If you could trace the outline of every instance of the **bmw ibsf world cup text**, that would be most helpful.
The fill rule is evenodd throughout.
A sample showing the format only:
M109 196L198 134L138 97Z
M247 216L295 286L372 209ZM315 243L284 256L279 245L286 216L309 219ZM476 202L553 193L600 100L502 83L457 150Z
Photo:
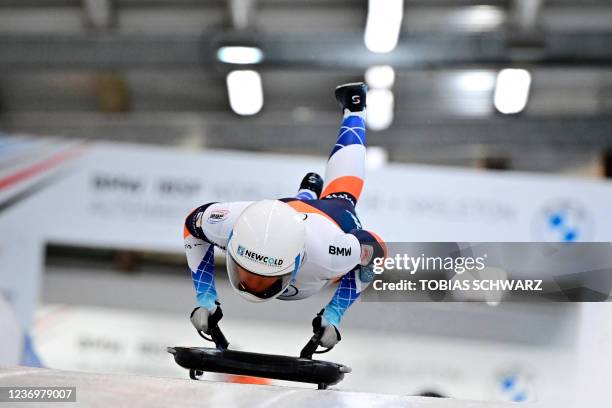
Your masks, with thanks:
M373 290L406 290L411 291L422 290L495 291L542 291L543 280L476 279L470 280L455 280L423 279L417 281L402 280L398 282L384 282L381 278L373 281ZM466 272L485 272L487 255L476 257L446 257L421 255L416 257L405 254L397 254L393 257L383 257L374 259L372 271L377 275L381 275L386 270L392 270L407 271L411 276L420 271L440 271L453 272L460 275Z

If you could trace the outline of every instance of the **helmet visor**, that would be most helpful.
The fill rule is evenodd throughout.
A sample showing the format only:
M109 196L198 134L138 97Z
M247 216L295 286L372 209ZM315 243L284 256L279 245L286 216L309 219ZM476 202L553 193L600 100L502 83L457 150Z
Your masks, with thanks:
M227 267L229 278L232 284L237 290L248 293L262 300L273 298L282 293L291 283L292 273L290 272L283 275L275 276L264 276L245 269L236 262L230 254L227 258Z

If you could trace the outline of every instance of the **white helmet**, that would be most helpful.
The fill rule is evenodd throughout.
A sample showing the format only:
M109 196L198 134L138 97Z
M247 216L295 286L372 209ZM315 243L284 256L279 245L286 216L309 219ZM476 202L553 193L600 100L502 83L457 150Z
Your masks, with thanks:
M304 257L305 241L305 234L304 215L298 212L284 202L276 200L263 200L252 204L245 209L236 221L228 242L226 259L229 278L231 285L242 296L248 300L258 302L269 300L275 298L285 291L293 281Z

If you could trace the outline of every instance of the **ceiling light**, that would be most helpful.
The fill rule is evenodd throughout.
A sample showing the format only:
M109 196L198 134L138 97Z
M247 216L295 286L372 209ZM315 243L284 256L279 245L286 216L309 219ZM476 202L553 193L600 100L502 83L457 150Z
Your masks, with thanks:
M403 0L369 0L368 7L368 12L364 37L364 41L367 48L371 51L377 53L387 53L393 50L397 45L401 29L403 14Z
M452 13L449 24L455 27L463 28L472 31L481 31L498 29L505 21L505 17L506 15L503 9L499 7L486 5L478 5L459 8L457 11Z
M494 105L499 112L505 114L515 114L521 112L526 106L528 100L531 82L531 75L526 69L504 69L498 73L494 97Z
M391 66L385 65L383 66L375 66L368 68L365 74L365 78L366 82L371 89L380 88L390 88L393 86L395 79L395 72Z
M263 106L263 93L261 77L258 72L251 70L236 70L229 73L226 79L230 105L233 111L240 115L253 115L259 112Z
M378 169L383 167L387 164L388 160L388 152L385 148L378 146L368 146L366 149L366 165L367 169L371 170Z
M468 71L458 72L453 75L452 82L457 90L471 92L489 92L494 89L496 81L496 76L494 71L478 70L472 70Z
M217 59L222 62L232 64L259 64L263 59L263 52L258 47L238 46L222 46L217 51Z
M394 98L392 90L386 89L374 89L368 92L368 106L366 119L366 123L369 129L377 131L387 129L393 123Z

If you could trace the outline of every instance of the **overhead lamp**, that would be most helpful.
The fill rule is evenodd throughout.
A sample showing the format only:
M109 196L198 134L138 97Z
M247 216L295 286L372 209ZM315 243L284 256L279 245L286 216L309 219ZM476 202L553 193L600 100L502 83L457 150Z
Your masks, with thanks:
M403 16L403 0L369 0L368 5L368 12L364 37L364 41L367 48L371 51L377 53L387 53L392 51L397 45L401 28Z
M494 89L496 81L496 75L494 71L480 70L470 70L453 73L452 82L456 89L460 91L473 92L490 92Z
M366 123L369 128L376 131L383 130L389 128L393 121L394 99L393 92L389 89L373 89L368 92L368 106L366 118Z
M373 66L367 69L365 74L365 78L367 85L371 88L390 88L393 86L395 79L395 71L391 66L387 65L381 66Z
M259 73L253 70L236 70L228 73L226 79L229 101L231 109L236 113L240 115L253 115L259 112L263 106L263 91L261 77Z
M217 49L217 59L223 63L234 64L257 64L263 61L264 57L262 50L257 47L247 46L223 46Z
M383 167L387 164L388 160L388 152L385 148L378 146L368 146L366 149L366 165L367 169L372 170L379 169Z
M491 30L499 28L505 21L505 11L500 7L485 5L477 5L475 6L468 6L459 8L457 11L452 13L449 23L454 26L463 28L470 31L476 31Z
M497 76L494 97L494 106L500 113L507 114L515 114L523 111L527 103L529 95L531 83L531 74L526 69L502 69Z
M369 129L376 131L383 130L389 128L393 121L394 107L394 97L392 89L395 81L395 70L390 66L386 65L384 66L373 66L367 69L365 73L365 79L369 88L368 97L368 111L366 117L366 124ZM376 158L377 153L372 153Z

